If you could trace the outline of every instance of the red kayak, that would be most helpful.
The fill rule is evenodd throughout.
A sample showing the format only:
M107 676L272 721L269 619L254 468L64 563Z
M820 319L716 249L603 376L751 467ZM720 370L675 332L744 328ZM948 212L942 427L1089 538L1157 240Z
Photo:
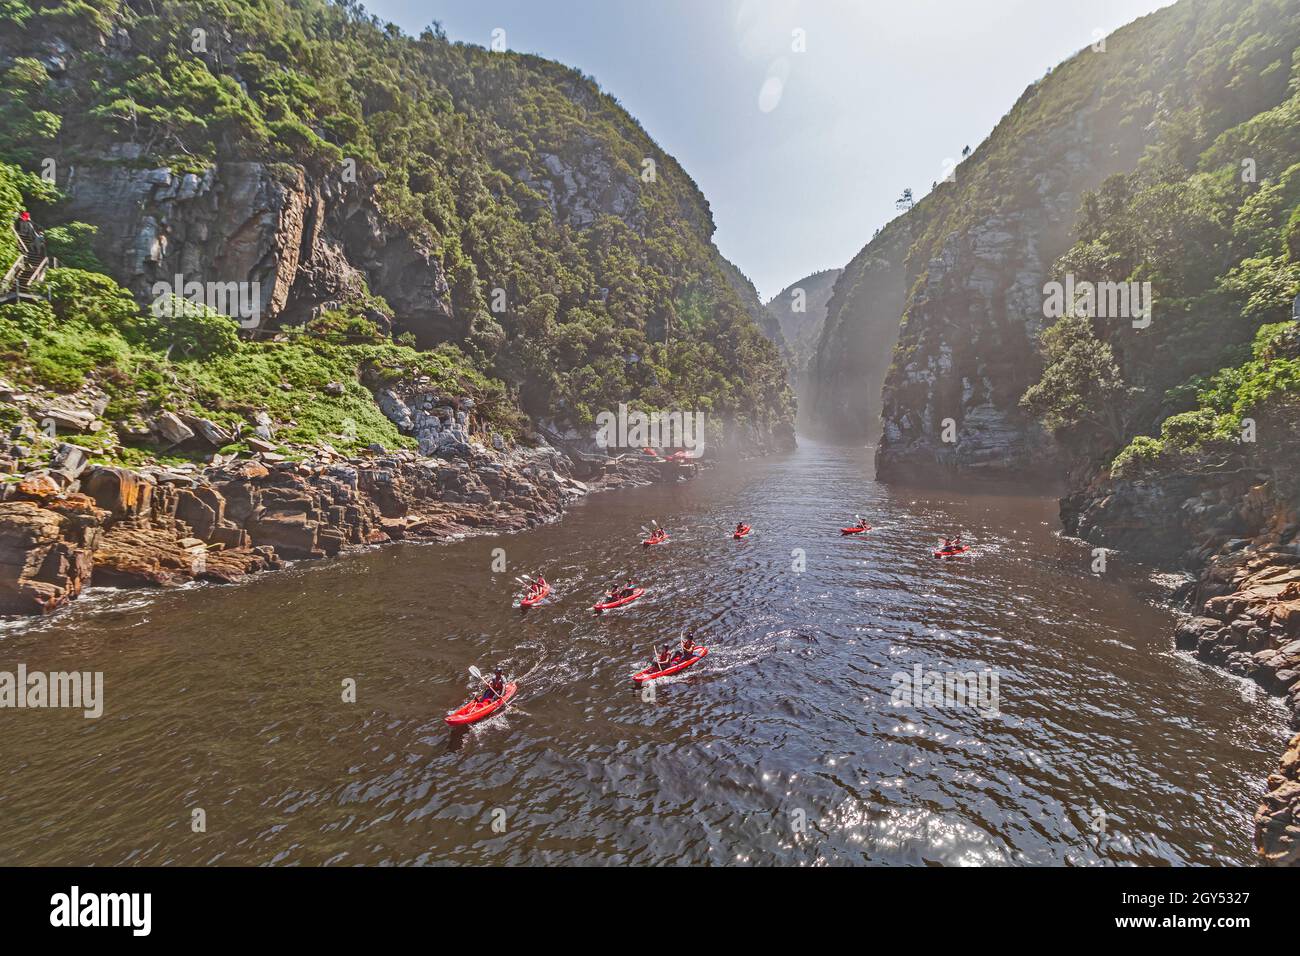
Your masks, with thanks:
M593 606L593 611L600 612L619 607L632 602L636 600L644 594L644 588L636 588L627 596L598 603Z
M648 547L654 545L660 545L666 543L670 540L668 535L665 533L661 535L653 535L642 542L643 546Z
M841 535L857 535L872 530L870 525L858 527L841 528Z
M516 682L506 684L503 695L488 701L473 700L445 717L445 722L451 726L462 726L474 723L487 717L499 710L515 695L517 688Z
M963 546L958 548L943 549L934 551L932 555L936 558L951 558L966 552L970 550L969 546Z
M709 649L701 647L695 647L693 656L676 664L660 669L653 665L633 675L633 680L640 684L677 673L697 663L707 655Z
M540 588L534 587L530 589L527 596L520 600L520 606L524 608L533 607L548 596L551 592L551 588L548 582Z
M733 532L733 538L740 539L748 536L752 530L752 526L744 525L740 531Z

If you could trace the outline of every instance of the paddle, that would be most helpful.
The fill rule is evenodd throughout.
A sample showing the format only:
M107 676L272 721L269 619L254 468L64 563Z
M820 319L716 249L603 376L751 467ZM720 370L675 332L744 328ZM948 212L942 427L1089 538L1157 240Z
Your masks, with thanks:
M516 576L515 580L517 585L525 588L524 599L528 599L538 596L544 588L538 584L536 579L528 575L521 574ZM545 576L541 576L543 580Z
M655 669L656 672L661 672L671 666L670 664L661 664L659 660L660 647L656 644L652 644L652 665Z
M474 677L482 681L493 695L499 698L503 696L496 691L482 674L480 670L474 665L469 666L469 673Z

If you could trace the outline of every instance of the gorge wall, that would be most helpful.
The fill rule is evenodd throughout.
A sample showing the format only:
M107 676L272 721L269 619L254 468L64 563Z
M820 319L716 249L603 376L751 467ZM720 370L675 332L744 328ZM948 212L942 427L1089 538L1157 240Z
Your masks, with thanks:
M805 388L811 430L833 438L869 442L880 436L881 392L899 334L900 318L908 286L906 255L914 239L914 221L905 215L886 226L844 269L835 283L815 349L808 361Z
M791 379L799 404L799 418L802 426L810 422L810 385L812 378L809 366L816 352L834 287L843 270L827 269L809 275L788 286L770 300L765 307L769 320L775 323L786 344L786 353L791 372Z
M1072 246L1081 199L1113 173L1128 171L1175 126L1190 122L1211 123L1208 137L1242 119L1241 109L1211 113L1201 107L1209 51L1244 40L1266 25L1277 3L1184 1L1124 27L1105 39L1104 48L1086 48L1030 86L991 134L952 174L872 240L841 280L861 288L836 293L816 359L814 421L829 434L861 440L883 431L876 458L881 479L987 474L1027 480L1064 478L1068 464L1063 451L1018 402L1042 371L1037 339L1044 326L1044 284L1052 277L1056 260ZM893 352L878 403L870 353ZM954 425L945 442L944 423Z

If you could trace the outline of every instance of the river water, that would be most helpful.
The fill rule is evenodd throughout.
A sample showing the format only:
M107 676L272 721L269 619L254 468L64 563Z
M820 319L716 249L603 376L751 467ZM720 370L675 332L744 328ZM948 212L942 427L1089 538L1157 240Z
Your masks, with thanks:
M1172 651L1173 615L1157 604L1161 589L1113 556L1104 575L1092 574L1090 549L1059 536L1055 502L1047 498L887 487L869 480L871 449L804 444L792 455L709 472L692 481L590 496L559 522L521 535L395 546L264 576L245 585L152 592L97 591L51 620L0 625L0 669L103 671L106 709L98 720L67 710L0 710L0 864L377 864L434 863L733 864L1249 864L1252 814L1286 731L1283 711L1266 699L1249 700L1241 682ZM521 688L508 711L466 731L450 732L441 719L471 693L468 665L502 665ZM630 681L655 640L671 640L693 625L710 655L645 698ZM918 673L972 673L985 680L982 700L895 698L894 690ZM649 590L641 601L597 618L588 607L613 575L632 575ZM515 574L540 570L558 594L528 613L511 606ZM941 563L930 556L937 534L962 529L975 547L966 558ZM655 518L672 531L668 546L640 549L639 528ZM842 538L837 529L858 511L876 526L862 539ZM728 530L742 518L757 528L749 540L733 541ZM493 548L504 548L507 571L493 573ZM356 702L344 702L344 680L356 681Z

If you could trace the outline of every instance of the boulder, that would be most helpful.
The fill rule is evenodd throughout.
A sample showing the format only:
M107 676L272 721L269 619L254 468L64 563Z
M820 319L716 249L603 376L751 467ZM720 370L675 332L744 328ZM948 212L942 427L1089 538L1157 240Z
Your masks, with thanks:
M89 457L85 449L69 443L61 443L51 457L51 468L62 473L72 479L79 477L89 464Z
M100 424L96 413L90 410L81 408L74 408L58 405L48 405L38 414L43 426L47 421L52 422L59 431L71 431L81 433L88 433L96 431Z
M170 445L177 445L194 438L194 431L172 412L164 411L156 419L153 426L155 431L164 442Z
M97 529L94 513L88 514L88 522L81 522L30 501L0 502L0 613L48 613L76 597L90 577L91 551Z
M323 553L318 546L318 523L308 519L306 513L263 513L249 521L246 527L254 546L269 546L280 556L290 559L305 559L321 557Z
M183 422L192 432L200 437L211 446L219 448L231 443L234 437L231 432L208 419L196 416L187 415L183 417Z
M152 498L153 485L144 479L137 473L126 469L111 467L95 467L82 481L83 491L94 499L98 506L110 512L114 519L121 520L148 512Z
M168 529L116 525L105 533L94 553L93 583L99 586L128 587L144 586L163 587L176 586L190 581L203 570L202 556L181 547L175 533Z
M224 517L225 498L209 486L201 486L194 489L181 489L177 491L175 513L177 518L189 526L195 536L203 541L210 540Z

